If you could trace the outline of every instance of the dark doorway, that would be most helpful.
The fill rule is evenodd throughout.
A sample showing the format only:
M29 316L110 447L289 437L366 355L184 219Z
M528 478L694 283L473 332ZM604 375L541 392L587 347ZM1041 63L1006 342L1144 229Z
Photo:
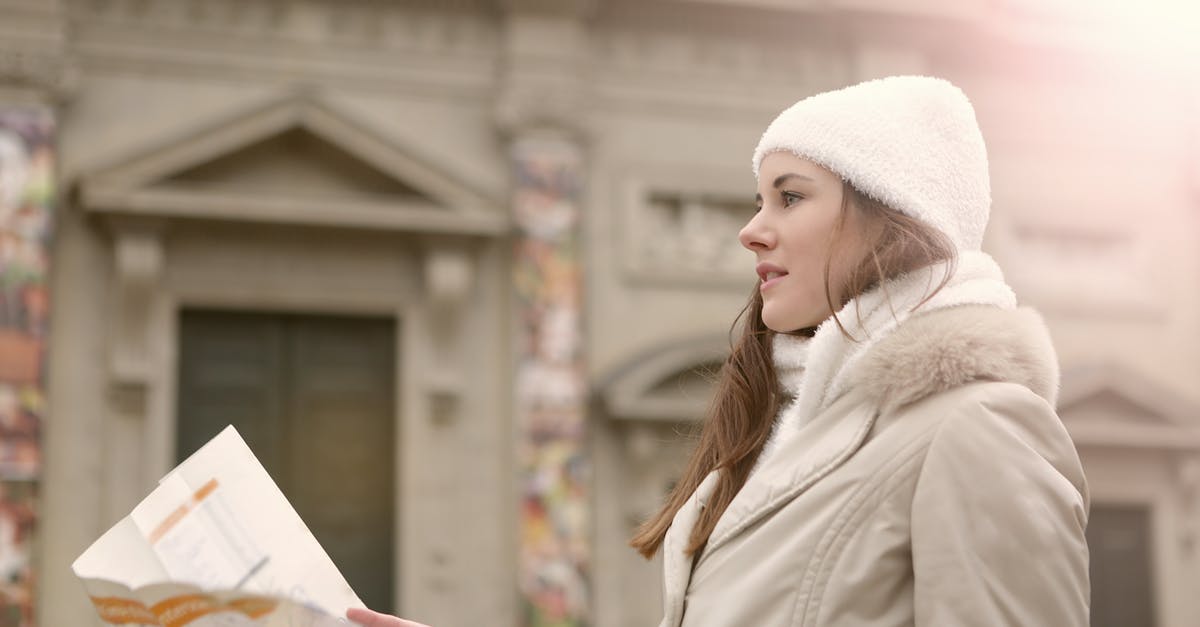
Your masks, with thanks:
M1152 566L1152 539L1150 510L1146 507L1136 506L1092 505L1087 531L1087 539L1090 551L1091 607L1091 627L1152 627L1157 624L1154 609L1154 580Z
M365 604L380 611L393 612L395 430L395 324L392 319L316 316L189 310L181 313L178 394L177 457L180 462L228 424L235 426Z

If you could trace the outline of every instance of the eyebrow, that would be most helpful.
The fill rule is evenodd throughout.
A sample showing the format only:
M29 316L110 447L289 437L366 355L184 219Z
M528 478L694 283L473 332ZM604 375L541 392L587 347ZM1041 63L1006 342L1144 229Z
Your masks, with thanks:
M772 186L777 189L781 187L785 182L793 178L800 179L811 182L815 182L815 179L806 175L795 173L786 173L774 179ZM761 194L756 193L755 198L756 203L761 202L762 198Z
M796 173L786 173L776 178L773 182L773 187L778 188L786 181L793 178L797 178L812 182L816 180L811 177Z

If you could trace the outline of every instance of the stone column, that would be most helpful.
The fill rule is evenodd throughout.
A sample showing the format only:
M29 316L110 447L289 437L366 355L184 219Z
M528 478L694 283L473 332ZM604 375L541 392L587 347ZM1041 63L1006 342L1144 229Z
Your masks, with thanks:
M590 472L585 439L587 386L583 340L583 276L580 249L581 193L585 178L583 136L586 97L583 73L587 50L586 18L590 2L518 2L507 3L503 78L496 111L500 127L507 135L512 175L512 208L516 229L513 252L514 354L514 422L520 501L518 508L518 585L522 603L522 625L584 625L590 623Z

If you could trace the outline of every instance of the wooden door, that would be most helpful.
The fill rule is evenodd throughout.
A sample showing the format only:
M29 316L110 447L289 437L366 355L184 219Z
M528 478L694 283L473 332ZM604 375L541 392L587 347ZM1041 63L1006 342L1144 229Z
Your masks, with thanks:
M306 316L187 310L181 315L178 395L177 456L180 462L229 423L236 427L360 597L369 607L388 612L393 610L395 431L395 325L391 319Z

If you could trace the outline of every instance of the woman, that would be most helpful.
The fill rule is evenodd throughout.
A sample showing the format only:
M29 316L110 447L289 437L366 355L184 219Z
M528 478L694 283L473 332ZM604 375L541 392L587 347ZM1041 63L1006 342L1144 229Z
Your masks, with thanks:
M665 614L660 627L979 625L1077 627L1088 623L1087 489L1079 458L1054 409L1058 384L1057 361L1044 325L1035 313L1018 307L995 262L979 250L991 205L986 153L968 98L948 81L925 77L890 77L810 97L785 110L766 130L753 156L759 210L738 237L757 256L759 283L746 309L740 337L722 371L696 451L663 508L642 526L631 543L646 556L664 551ZM351 615L372 627L409 625L381 615Z
M631 543L647 557L664 550L665 626L1005 625L1071 627L1088 623L1087 488L1077 453L1054 409L1058 384L1056 357L1040 317L1017 306L994 261L979 250L991 203L986 153L968 98L948 81L925 77L892 77L810 97L785 110L766 130L753 156L759 210L739 235L742 244L757 255L759 282L691 461L661 511L643 525Z

